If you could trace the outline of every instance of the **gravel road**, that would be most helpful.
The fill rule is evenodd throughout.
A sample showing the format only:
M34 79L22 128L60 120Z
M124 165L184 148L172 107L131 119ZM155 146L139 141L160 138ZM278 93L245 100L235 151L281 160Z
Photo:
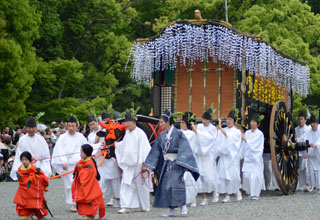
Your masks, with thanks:
M245 194L242 202L236 202L234 196L231 203L227 204L218 203L214 204L209 202L208 206L202 207L188 208L189 212L187 217L183 217L169 218L174 220L183 219L219 219L223 220L244 219L266 219L270 220L281 219L295 220L320 219L320 194L312 193L297 192L293 195L289 196L284 196L280 191L264 191L258 201L251 201ZM69 220L76 219L82 219L75 213L71 213L66 207L64 200L64 192L63 183L61 179L50 180L49 193L48 191L45 196L48 202L49 207L54 215L54 218L48 215L46 219L65 219ZM0 220L18 219L13 202L13 200L19 183L10 183L0 182ZM106 212L106 216L102 219L115 219L119 220L124 219L136 220L149 219L166 219L160 216L168 210L162 209L152 209L152 211L147 213L140 212L137 210L129 214L121 215L117 214L117 208L111 208L107 207ZM210 194L207 201L211 201L212 197ZM201 202L201 198L198 196L198 202Z

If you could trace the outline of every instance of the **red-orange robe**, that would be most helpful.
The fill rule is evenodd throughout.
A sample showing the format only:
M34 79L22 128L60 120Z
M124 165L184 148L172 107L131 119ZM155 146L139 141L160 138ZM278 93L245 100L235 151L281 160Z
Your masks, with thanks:
M19 216L29 216L35 214L38 218L42 218L48 214L48 211L45 206L46 201L44 195L44 191L48 191L48 186L49 182L48 178L40 168L38 168L34 165L30 164L28 168L25 168L23 165L18 169L17 174L19 185L18 189L13 202L17 205L16 210Z
M97 173L92 157L84 161L80 160L77 164L74 169L74 179L72 185L72 195L73 201L77 203L78 215L96 216L97 210L99 207L99 218L104 217L105 213L105 206L102 192L99 184L96 178Z

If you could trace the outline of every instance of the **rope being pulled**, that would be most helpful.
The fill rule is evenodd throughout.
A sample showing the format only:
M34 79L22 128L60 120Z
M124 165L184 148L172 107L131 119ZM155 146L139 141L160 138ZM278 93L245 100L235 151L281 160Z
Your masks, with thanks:
M107 154L106 152L101 152L96 156L94 157L97 158L103 155L103 156L100 162L97 166L97 167L101 166L101 165L103 162ZM61 176L65 176L74 172L73 171L72 169L71 171L69 171L65 173L51 177L49 177L49 179L53 179L63 177Z

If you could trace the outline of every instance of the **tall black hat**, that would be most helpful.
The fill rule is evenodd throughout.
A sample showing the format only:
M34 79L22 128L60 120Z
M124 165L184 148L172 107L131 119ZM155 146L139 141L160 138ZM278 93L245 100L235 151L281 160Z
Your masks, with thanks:
M195 116L192 112L185 112L182 118L182 119L186 124L189 130L190 128L191 130L191 125L196 121Z
M124 121L131 121L136 122L137 120L136 116L130 111L126 112Z
M102 114L102 120L106 119L111 118L110 114L106 111L105 110Z
M235 110L231 110L228 115L227 117L232 118L235 122L237 120L237 116L236 115Z
M208 120L212 120L212 110L210 107L208 110L203 113L202 118Z
M31 127L29 128L37 127L35 119L31 116L27 119L26 126L27 127Z
M77 121L74 115L71 115L71 116L68 122L73 123L77 123Z
M306 120L306 114L305 110L301 110L299 113L298 117L304 117Z
M118 120L120 117L121 113L117 111L116 110L113 114L113 120Z
M257 123L261 122L259 120L259 114L258 113L254 113L251 118L251 122L252 120L257 122Z
M88 114L87 118L87 122L88 124L93 121L96 121L95 117L91 114Z
M310 123L318 123L318 120L315 115L312 114L310 118Z

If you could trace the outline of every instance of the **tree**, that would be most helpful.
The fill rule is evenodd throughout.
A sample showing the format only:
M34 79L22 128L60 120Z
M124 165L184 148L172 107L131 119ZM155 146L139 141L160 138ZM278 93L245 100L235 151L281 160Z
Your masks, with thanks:
M298 102L315 102L319 100L320 92L320 55L320 15L312 13L310 6L298 0L290 0L286 1L278 0L272 0L268 1L262 0L244 0L240 1L236 0L228 0L229 22L239 30L245 32L262 35L265 40L277 49L294 58L307 62L310 68L311 78L311 93L308 97L294 99ZM142 0L132 6L137 10L137 16L142 24L148 24L148 27L157 33L165 27L172 21L193 18L195 9L200 9L203 18L225 20L224 0L197 0L191 1L183 0L179 1L173 0L156 1ZM135 36L140 37L150 37L154 34L149 31L141 31L147 29L144 27L136 28ZM318 2L317 1L307 1L311 6L313 2ZM135 22L132 26L138 26Z
M25 116L26 112L24 103L28 96L31 90L31 86L33 82L33 74L37 68L36 56L32 45L33 41L39 37L38 29L40 22L40 17L36 12L35 7L31 6L30 5L28 0L9 0L0 2L0 78L1 82L0 91L0 125L8 124L8 125L13 126L16 121Z
M125 70L128 55L133 41L137 38L151 37L157 34L172 21L194 18L194 9L200 9L203 18L225 20L224 0L66 0L2 0L0 4L0 77L2 83L0 87L0 108L2 112L0 126L4 123L23 123L27 115L35 115L39 112L45 112L43 119L47 121L65 119L72 113L84 120L92 105L92 111L100 113L103 108L114 108L118 111L122 111L130 107L132 102L141 107L140 113L148 114L150 110L151 96L149 87L141 84L133 84L130 74L130 66ZM290 0L286 1L278 0L267 1L263 0L228 0L229 20L240 31L262 35L267 42L271 44L277 49L288 55L308 63L311 74L311 94L306 97L297 97L294 106L298 107L307 104L316 104L320 106L319 98L320 94L320 17L318 5L316 0Z
M311 9L314 13L319 14L320 12L320 4L318 0L302 0L302 2L306 3L311 6Z
M114 75L121 76L120 79L125 79L129 78L129 72L124 69L131 46L126 36L127 33L126 28L128 26L130 19L122 17L126 15L134 16L134 12L128 8L125 12L121 12L121 5L109 0L102 0L98 1L92 0L88 1L68 0L61 1L55 0L47 1L34 1L34 5L37 7L38 13L42 15L40 29L41 37L33 43L37 50L39 67L34 76L36 81L32 86L30 97L27 102L28 109L32 115L40 111L46 112L46 117L51 118L51 114L55 115L57 121L60 115L54 111L48 114L48 106L57 105L56 109L68 111L65 100L73 100L70 104L74 104L74 98L75 98L83 105L91 104L90 97L96 97L110 92L117 87L118 81ZM103 99L102 106L108 106L113 100L113 95ZM81 108L78 102L77 107Z

